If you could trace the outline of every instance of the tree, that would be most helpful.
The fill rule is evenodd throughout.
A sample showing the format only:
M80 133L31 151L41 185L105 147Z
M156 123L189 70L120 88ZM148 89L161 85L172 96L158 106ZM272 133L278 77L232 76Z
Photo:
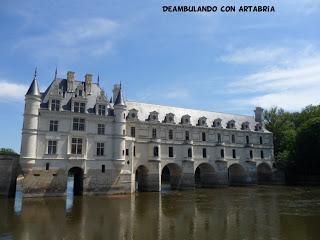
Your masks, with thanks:
M3 155L18 155L13 149L9 148L1 148L0 150L0 154Z

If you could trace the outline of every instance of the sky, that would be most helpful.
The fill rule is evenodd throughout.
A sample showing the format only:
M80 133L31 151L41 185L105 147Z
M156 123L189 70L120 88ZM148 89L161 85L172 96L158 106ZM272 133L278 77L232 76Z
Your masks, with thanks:
M290 111L298 111L307 105L320 103L320 0L209 0L141 0L137 1L101 0L80 1L76 0L27 0L0 0L0 147L10 147L19 152L23 117L24 96L32 80L35 66L38 70L38 80L41 92L46 89L53 79L56 66L58 70L58 77L65 77L68 70L75 71L77 80L83 80L86 73L92 73L95 79L100 75L100 84L110 98L113 84L122 82L125 98L129 100L239 114L252 115L256 105L267 109L276 105ZM276 13L162 13L162 5L275 5Z

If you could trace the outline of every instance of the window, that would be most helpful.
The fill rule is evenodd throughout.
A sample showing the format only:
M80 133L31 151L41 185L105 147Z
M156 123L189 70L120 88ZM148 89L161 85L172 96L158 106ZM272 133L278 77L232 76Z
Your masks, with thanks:
M202 141L206 141L206 133L204 132L202 132Z
M153 151L153 153L154 157L158 157L159 155L159 150L158 146L154 146Z
M74 154L82 154L82 138L72 138L71 153Z
M261 150L260 155L261 155L261 159L264 159L264 152L265 151Z
M250 152L250 159L253 159L253 153L251 149Z
M190 148L188 148L188 157L191 158L192 158L192 149Z
M60 100L52 99L51 102L51 111L60 111Z
M103 164L101 168L102 173L105 173L105 165Z
M173 132L170 128L169 133L169 139L172 140L173 138Z
M173 157L174 156L173 151L173 147L170 147L168 148L169 152L169 157Z
M123 119L125 119L126 118L124 113L123 115Z
M186 131L185 134L185 140L189 141L190 137L189 136L189 131Z
M85 112L85 103L75 102L74 103L74 112L78 112L83 113Z
M220 153L221 158L224 158L224 149L222 149L221 148Z
M206 158L207 157L207 153L206 148L203 148L202 150L202 154L203 158Z
M125 153L125 150L122 150L122 154L124 157Z
M136 154L136 147L134 145L133 152L133 156L137 155Z
M246 136L246 144L249 144L249 136Z
M131 137L135 137L135 127L131 127Z
M98 142L97 145L97 153L96 151L97 156L104 156L104 143L100 142Z
M123 131L123 135L125 135L126 134L124 129Z
M234 148L232 151L233 158L236 158L236 150Z
M57 146L57 141L49 140L48 143L48 154L56 154Z
M129 156L129 149L126 149L126 156Z
M260 135L259 142L260 140L260 144L263 144L263 139Z
M156 138L157 136L157 131L154 127L152 130L152 138Z
M104 135L105 133L105 124L98 124L98 128L97 131L98 135Z
M79 90L78 94L79 92L79 96L82 96L83 95L83 91L81 90Z
M232 135L232 143L235 143L235 135Z
M106 112L106 108L105 105L98 105L98 115L103 116L104 116Z
M50 120L49 129L49 131L54 131L54 132L58 131L58 121L56 120Z
M48 172L49 168L49 163L46 163L46 169Z
M78 131L84 131L85 129L85 119L78 118L74 118L73 121L73 130Z
M218 143L221 143L221 134L219 132L217 135Z

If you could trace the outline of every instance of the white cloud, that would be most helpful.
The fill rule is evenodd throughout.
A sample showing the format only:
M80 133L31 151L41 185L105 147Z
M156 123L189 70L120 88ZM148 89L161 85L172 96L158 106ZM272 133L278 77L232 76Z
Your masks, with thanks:
M176 88L174 89L170 89L165 93L163 95L164 98L171 99L177 99L181 100L182 99L186 99L190 97L190 94L188 90L180 88Z
M28 87L26 85L14 83L9 82L5 80L0 80L0 101L12 101L22 100L27 91Z
M115 41L120 24L112 20L103 18L91 18L93 19L70 20L62 22L50 31L42 34L29 37L27 37L19 42L15 47L16 50L22 50L37 56L40 57L64 59L66 58L70 59L85 58L89 56L99 56L104 55L111 51Z
M320 104L320 53L314 50L312 51L303 50L296 54L289 52L285 55L282 56L280 62L275 61L272 66L266 67L255 72L247 75L228 85L230 92L246 96L236 100L234 103L249 105L258 105L267 108L274 106L278 106L288 110L299 110L304 107L311 104Z

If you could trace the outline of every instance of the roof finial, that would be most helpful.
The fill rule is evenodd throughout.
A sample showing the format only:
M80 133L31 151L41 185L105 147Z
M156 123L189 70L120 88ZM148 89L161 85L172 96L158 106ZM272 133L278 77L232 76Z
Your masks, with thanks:
M120 91L122 87L121 81L120 82Z
M99 75L98 73L97 85L100 86L100 80Z
M37 67L35 67L34 75L34 79L36 79L37 75Z
M55 71L55 75L54 79L58 78L57 77L57 67L56 65Z

